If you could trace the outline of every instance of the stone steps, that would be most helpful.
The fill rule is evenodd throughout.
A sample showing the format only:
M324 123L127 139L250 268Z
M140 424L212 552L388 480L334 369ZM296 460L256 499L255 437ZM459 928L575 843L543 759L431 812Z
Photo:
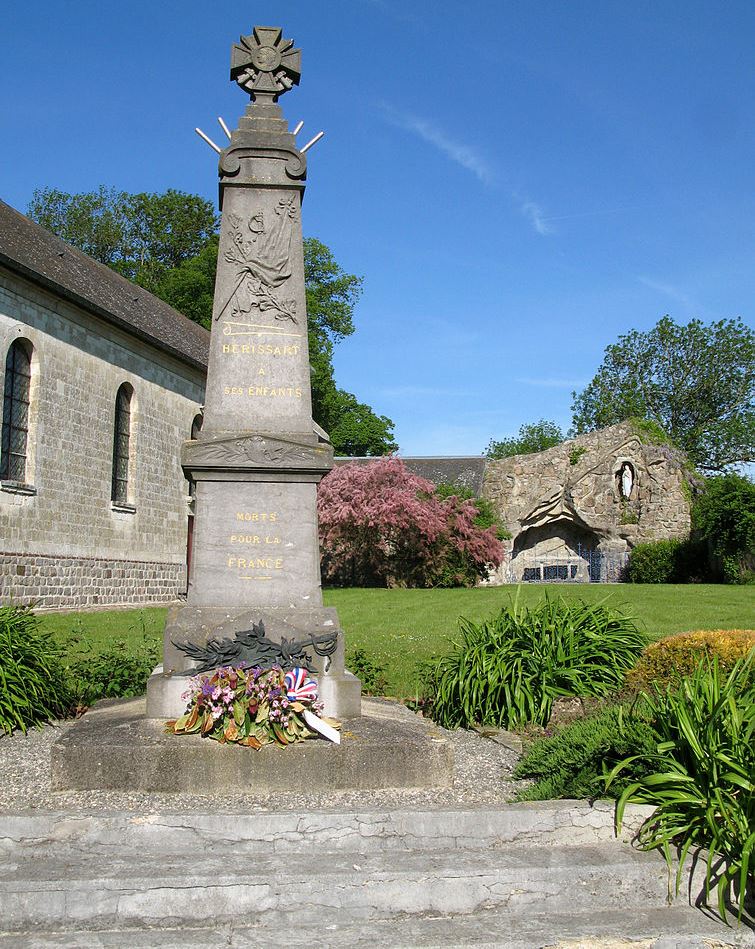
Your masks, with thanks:
M682 902L667 907L667 870L659 854L643 854L612 837L612 809L607 803L592 808L578 801L541 805L514 805L496 810L401 811L174 815L7 815L0 819L0 949L10 946L190 946L212 942L233 946L279 946L282 925L320 946L545 946L571 939L591 946L609 938L674 939L659 946L703 946L702 937L718 939L723 945L755 945L749 929L735 933Z
M180 949L194 949L199 946L217 945L234 949L276 949L293 941L321 949L448 949L452 947L474 947L478 949L543 949L553 947L576 949L721 949L731 946L749 949L753 944L750 932L730 929L687 908L673 906L660 909L624 911L620 909L590 913L535 916L508 910L487 910L464 916L425 914L368 920L344 919L337 911L314 923L298 920L262 920L253 926L240 919L231 925L186 926L160 929L112 928L107 930L42 932L0 934L0 949ZM281 931L288 923L291 932Z

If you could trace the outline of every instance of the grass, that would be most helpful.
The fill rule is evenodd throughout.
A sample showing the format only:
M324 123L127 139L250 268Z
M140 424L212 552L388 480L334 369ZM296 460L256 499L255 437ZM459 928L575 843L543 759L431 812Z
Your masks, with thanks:
M161 645L167 608L144 608L138 609L65 613L38 613L42 628L52 633L55 638L64 643L70 643L69 653L76 655L104 651L116 641L121 640L134 647L146 640Z
M414 698L418 686L415 668L415 662L448 652L445 640L456 635L458 618L462 616L477 622L501 609L516 594L515 586L470 589L423 590L346 589L325 591L325 603L338 609L340 622L347 634L347 648L362 647L385 667L389 694ZM653 639L688 630L746 628L755 626L753 587L726 585L681 585L525 584L520 588L521 605L533 605L547 592L593 603L609 597L609 604L633 615L640 628Z
M362 647L373 660L386 667L387 692L401 697L415 697L418 685L415 663L448 652L447 639L456 635L459 616L478 622L508 603L517 590L512 586L467 589L417 590L359 589L325 589L324 605L336 607L347 636L347 649ZM729 585L589 585L525 585L521 586L520 604L533 605L549 590L570 599L582 599L591 604L609 596L609 604L632 614L639 625L653 639L688 630L754 628L753 587ZM166 608L147 608L135 610L41 615L43 627L63 639L73 634L91 641L93 651L102 649L115 640L138 643L145 637L161 643Z

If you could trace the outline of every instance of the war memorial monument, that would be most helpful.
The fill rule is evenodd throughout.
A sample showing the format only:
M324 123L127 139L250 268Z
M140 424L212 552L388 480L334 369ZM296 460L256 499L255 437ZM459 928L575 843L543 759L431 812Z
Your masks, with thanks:
M300 81L301 53L278 27L257 27L231 48L231 77L251 99L219 160L219 201L222 215L203 426L197 438L184 444L181 459L185 474L197 485L193 553L187 599L169 609L164 638L164 660L148 682L147 699L91 710L53 749L53 784L59 788L134 788L158 791L238 791L266 789L446 786L452 782L451 746L421 723L362 709L359 679L344 669L344 635L335 610L322 606L316 499L317 484L333 465L333 449L326 434L312 420L301 217L307 162L279 107L278 98ZM164 722L183 713L189 676L242 662L257 666L306 667L317 681L325 715L342 720L344 741L338 746L317 738L280 751L230 747L194 735L179 737L163 733Z

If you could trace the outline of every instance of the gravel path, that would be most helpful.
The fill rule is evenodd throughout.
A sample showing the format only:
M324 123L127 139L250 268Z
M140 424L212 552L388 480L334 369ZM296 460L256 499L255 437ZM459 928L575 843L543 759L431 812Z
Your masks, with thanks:
M26 734L0 735L0 813L34 810L49 810L92 813L97 811L130 810L148 812L202 811L229 812L264 810L311 810L377 808L441 808L497 805L510 801L521 783L510 778L519 754L497 741L463 729L445 733L453 745L455 761L453 789L395 789L307 794L282 791L275 794L224 795L220 797L116 791L53 791L50 787L50 750L53 743L73 723L63 722ZM401 709L401 714L411 715L410 711Z

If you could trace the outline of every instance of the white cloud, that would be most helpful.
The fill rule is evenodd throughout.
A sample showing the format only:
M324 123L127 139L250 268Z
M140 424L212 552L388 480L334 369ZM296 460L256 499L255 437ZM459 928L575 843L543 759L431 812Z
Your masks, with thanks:
M696 306L692 299L680 288L672 284L666 283L642 276L638 276L637 279L639 283L672 299L691 309L695 309Z
M548 235L553 233L553 229L548 223L548 218L545 217L543 210L539 204L529 200L521 201L520 211L528 220L537 234L544 235ZM520 200L517 195L514 195L515 199Z
M410 132L433 146L454 162L475 175L482 184L489 186L494 183L495 177L492 167L480 152L472 146L453 139L429 120L407 113L401 112L384 103L380 105L385 117L391 124Z

